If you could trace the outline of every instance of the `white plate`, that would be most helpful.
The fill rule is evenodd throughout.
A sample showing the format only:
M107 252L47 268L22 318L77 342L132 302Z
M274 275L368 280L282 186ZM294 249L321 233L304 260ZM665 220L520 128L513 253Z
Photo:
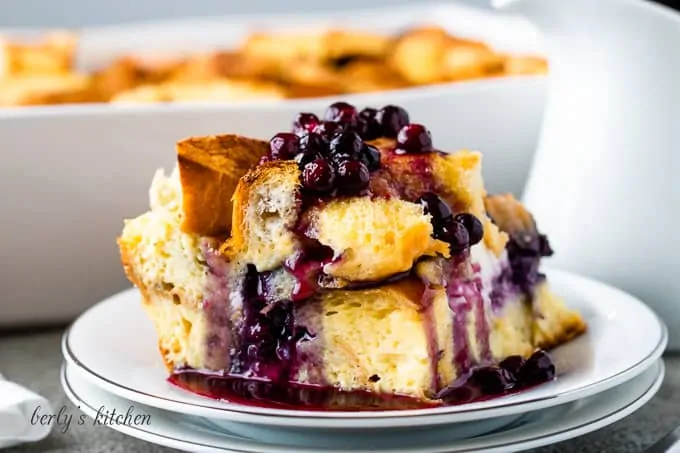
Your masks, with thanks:
M148 208L148 186L157 167L171 168L175 162L175 142L191 135L234 133L266 139L289 127L297 111L323 112L330 102L329 98L268 102L155 105L119 107L108 104L0 109L0 136L2 140L2 164L0 168L0 256L12 258L0 274L0 285L5 303L0 300L0 327L71 320L93 303L127 287L114 238L120 233L123 218L139 215ZM426 124L431 129L435 145L445 151L469 147L485 152L483 170L489 192L511 192L520 197L530 167L546 99L548 80L544 75L483 80L343 97L359 106L399 104L408 109L414 121ZM352 10L300 15L234 16L84 29L79 57L81 65L90 67L129 49L144 53L172 50L205 49L235 44L249 28L281 28L338 24L394 32L408 26L428 22L459 34L478 38L516 52L542 50L541 38L527 21L487 10L474 9L453 3L436 3L368 10ZM36 274L41 276L41 284L34 284Z
M451 451L458 453L508 453L543 446L577 437L604 427L629 415L649 401L659 389L664 377L664 363L660 360L639 376L617 387L582 400L528 414L516 423L491 434L469 439L447 439L448 426L437 434L418 435L419 431L411 429L401 429L406 435L396 445L387 434L380 439L358 432L349 432L345 440L327 440L321 443L298 436L272 436L270 431L260 429L256 438L247 438L227 431L211 429L204 420L136 404L106 392L90 383L70 365L62 370L62 385L68 398L90 417L95 417L99 409L125 414L130 409L132 415L148 416L149 424L133 425L117 424L110 427L128 435L150 442L182 450L196 452L283 453L341 453L381 452L386 453L439 453Z
M582 313L589 327L588 333L553 351L552 355L558 371L558 379L521 393L481 402L429 409L373 412L324 412L287 410L240 405L205 398L177 388L166 381L167 373L157 350L157 339L151 324L142 310L138 292L133 289L118 294L100 303L82 315L64 335L63 352L67 361L83 371L86 378L98 386L126 399L171 411L218 419L275 426L293 426L306 428L344 429L348 428L367 429L402 426L425 426L465 422L522 413L572 401L601 392L630 379L645 370L663 353L667 339L666 329L656 315L640 301L625 293L601 283L561 271L551 270L546 274L554 289L569 305Z

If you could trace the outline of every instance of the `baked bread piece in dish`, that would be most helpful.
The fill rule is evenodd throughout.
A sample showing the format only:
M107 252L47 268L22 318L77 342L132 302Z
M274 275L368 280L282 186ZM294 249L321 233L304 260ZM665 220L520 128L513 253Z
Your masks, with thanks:
M434 149L429 131L422 125L410 123L407 112L396 106L358 110L341 101L330 106L323 121L312 114L299 114L291 132L277 133L269 142L231 135L190 138L178 143L178 164L169 176L159 169L150 188L150 211L126 222L118 241L126 274L142 294L143 305L158 333L160 351L174 383L201 394L247 403L344 410L427 407L515 391L554 378L555 370L546 351L581 334L587 327L579 314L566 307L539 271L540 258L553 254L545 235L540 234L530 213L510 195L487 195L483 188L480 153L466 150L447 154Z
M0 107L93 102L98 99L92 85L91 76L73 71L77 39L76 35L66 32L53 32L36 41L12 41L0 36Z
M548 62L540 56L504 53L478 41L452 35L442 28L433 26L418 26L398 33L373 33L360 30L333 28L252 32L236 47L161 57L157 55L121 55L100 67L94 67L82 72L76 64L77 35L69 32L49 32L40 40L29 41L0 36L0 106L18 106L94 102L112 102L119 104L186 102L227 102L253 99L262 100L297 99L402 89L411 87L493 77L541 74L548 72Z

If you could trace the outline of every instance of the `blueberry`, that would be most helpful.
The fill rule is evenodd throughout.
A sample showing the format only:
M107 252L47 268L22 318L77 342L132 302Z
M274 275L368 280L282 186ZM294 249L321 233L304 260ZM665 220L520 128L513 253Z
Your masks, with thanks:
M318 158L304 165L302 172L302 183L304 187L310 190L318 192L328 192L334 189L335 175L334 170L327 160Z
M519 375L520 370L525 362L524 357L517 355L513 355L507 357L499 363L499 367L500 367L508 371L514 378L516 380Z
M389 138L393 138L397 137L399 131L410 122L408 113L401 107L393 105L386 105L376 113L375 120L380 128L380 135Z
M537 384L551 380L555 377L555 367L549 355L544 350L536 350L526 361L519 371L518 380L522 386L528 386Z
M509 374L505 369L491 366L486 367L481 367L475 370L470 378L469 382L479 388L483 394L492 395L502 394L512 386L512 379Z
M352 105L345 102L337 102L329 106L325 113L325 120L344 124L350 127L355 127L357 120L357 109Z
M539 244L539 253L541 257L547 257L552 256L554 252L553 251L549 243L548 239L546 235L541 234L538 236Z
M315 133L311 132L305 132L300 135L299 142L299 152L306 154L324 154L327 149L327 145L326 144L321 136Z
M359 158L362 163L368 168L369 172L375 171L381 168L381 157L380 153L377 148L370 145L364 145L361 150Z
M311 113L299 113L293 123L292 131L297 134L301 134L305 132L309 132L313 131L320 122L319 118L315 114Z
M482 240L483 236L483 228L482 224L474 215L467 213L461 213L454 216L454 221L458 222L464 225L468 232L469 240L469 245L472 246L478 243Z
M354 158L356 157L349 154L343 153L334 153L330 155L330 159L333 164L336 168L337 169L341 163L346 161L357 160Z
M395 150L398 154L419 153L429 152L433 150L432 140L430 131L421 124L412 123L405 126L398 132L397 139L397 149Z
M370 173L364 164L360 162L352 160L340 162L337 168L337 186L339 190L348 195L353 195L357 194L368 187L370 180Z
M364 144L360 136L355 132L351 130L345 130L334 135L329 144L330 153L333 154L339 153L348 154L351 156L357 156L362 149Z
M297 163L300 170L303 170L307 164L312 162L323 157L318 153L309 153L307 154L303 153L299 153L293 158Z
M340 132L344 130L344 125L340 123L328 121L322 121L314 130L314 132L322 137L325 141L330 142L333 136Z
M429 214L432 218L432 223L437 226L450 222L453 216L452 211L447 203L435 193L431 192L427 192L417 199L416 203L421 204L426 215Z
M359 112L357 122L357 130L364 140L373 140L382 136L383 135L381 125L377 118L378 112L379 111L373 108L365 108Z
M299 140L298 136L292 133L283 132L277 134L270 140L269 145L270 149L269 153L269 157L274 160L288 160L293 158L299 151Z
M452 222L434 226L434 238L449 243L451 252L453 254L460 253L469 247L469 236L466 228L459 222L452 221Z

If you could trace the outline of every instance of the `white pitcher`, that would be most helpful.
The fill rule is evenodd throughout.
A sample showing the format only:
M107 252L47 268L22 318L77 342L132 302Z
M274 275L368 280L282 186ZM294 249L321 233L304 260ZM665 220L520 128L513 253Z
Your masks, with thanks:
M549 97L540 141L523 199L535 215L542 230L548 233L555 252L550 264L600 279L638 296L656 310L670 329L669 349L680 350L680 15L664 7L639 0L496 0L496 7L524 16L540 28L545 37L551 65Z

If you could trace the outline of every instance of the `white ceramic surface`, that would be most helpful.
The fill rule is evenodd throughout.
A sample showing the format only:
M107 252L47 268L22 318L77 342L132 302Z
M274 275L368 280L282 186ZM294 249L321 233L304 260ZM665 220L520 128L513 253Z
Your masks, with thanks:
M631 296L600 283L560 271L549 271L547 275L555 291L565 299L569 305L582 313L589 327L588 333L551 352L558 372L557 380L517 394L475 403L430 409L371 412L326 412L277 409L242 405L213 400L180 389L166 382L167 372L158 353L155 332L141 308L139 295L135 289L122 292L93 307L76 320L64 337L62 348L66 361L83 371L85 378L114 394L143 404L183 413L232 421L272 426L289 426L308 429L380 429L388 427L420 426L459 423L527 412L571 401L601 392L630 379L642 372L660 356L666 344L666 331L659 319L641 302ZM124 332L113 326L124 326Z
M87 381L75 369L68 366L62 370L62 385L68 398L90 417L95 417L99 408L125 413L132 406L135 415L149 415L149 425L130 426L119 424L111 427L139 439L182 450L197 452L281 453L315 453L321 450L326 453L369 452L396 453L439 453L445 451L454 451L458 453L507 453L525 450L551 444L580 436L604 427L629 415L649 401L658 391L664 376L664 366L662 361L658 361L643 374L621 385L600 394L575 402L528 414L515 424L488 435L465 439L447 439L445 428L440 436L418 435L418 431L413 429L399 430L413 434L397 446L389 444L390 434L384 434L382 438L387 444L380 444L379 437L367 436L360 432L348 432L348 439L320 444L309 441L307 437L274 435L267 429L261 429L255 439L241 436L222 430L214 430L202 419L139 405L106 392Z
M323 112L331 99L306 100L202 105L190 104L119 107L108 105L40 107L0 110L0 135L2 142L0 173L0 256L5 261L0 277L0 327L70 319L92 303L126 287L114 239L122 227L122 218L135 216L147 209L147 192L153 173L159 167L171 168L175 161L174 142L191 135L236 133L265 138L287 128L298 111ZM490 191L521 192L535 145L545 100L546 78L541 76L497 79L345 97L360 106L399 103L409 110L414 121L426 123L432 130L436 146L446 150L468 147L485 151L484 171ZM93 67L121 52L156 53L166 50L206 49L237 43L252 26L281 28L334 25L395 31L418 23L432 23L463 35L482 39L501 49L520 52L541 50L541 41L528 22L454 4L393 7L389 9L296 16L252 16L188 20L83 30L79 59L82 66Z
M642 298L662 316L669 326L671 349L680 349L680 249L676 233L680 228L680 186L676 183L680 169L680 130L676 120L680 115L680 87L676 76L680 71L680 53L677 48L680 37L680 14L652 3L633 0L497 0L511 11L525 15L542 29L551 59L551 87L540 145L524 198L558 252L553 264L611 283Z

